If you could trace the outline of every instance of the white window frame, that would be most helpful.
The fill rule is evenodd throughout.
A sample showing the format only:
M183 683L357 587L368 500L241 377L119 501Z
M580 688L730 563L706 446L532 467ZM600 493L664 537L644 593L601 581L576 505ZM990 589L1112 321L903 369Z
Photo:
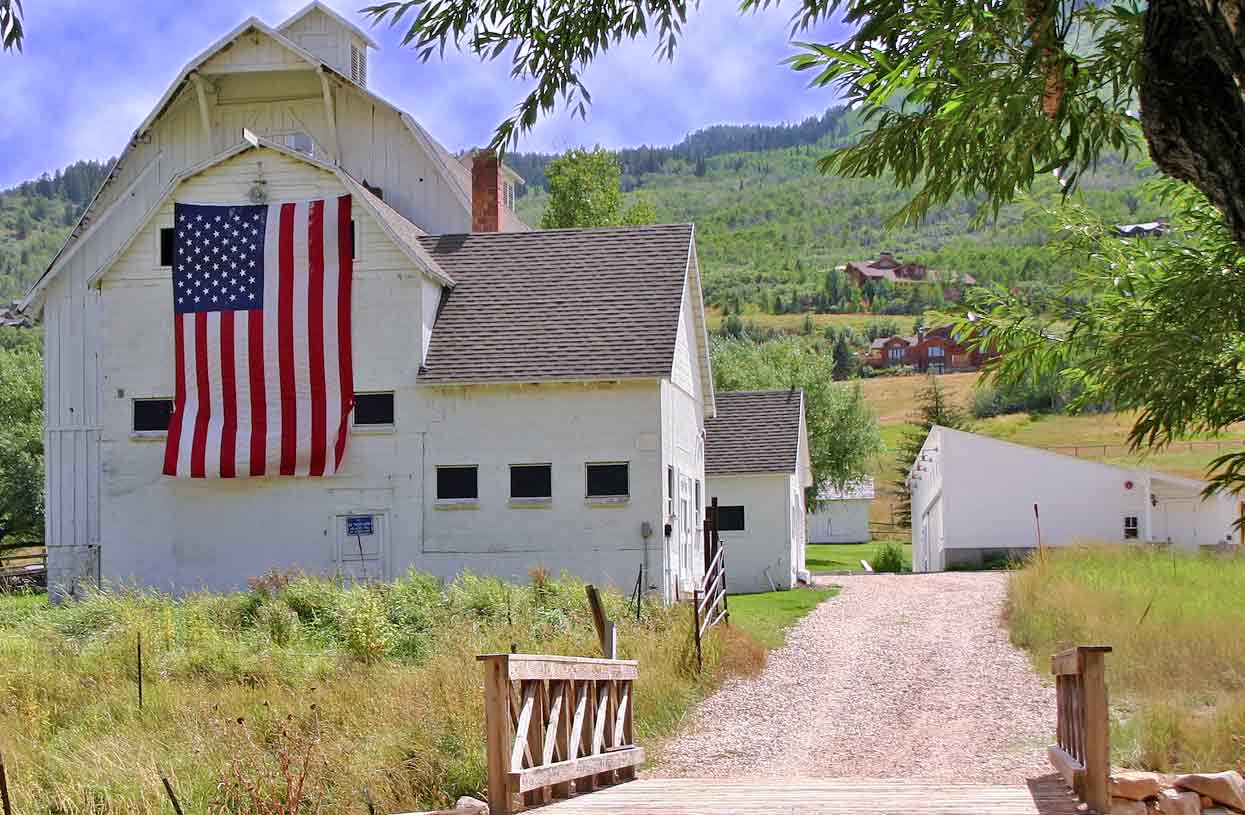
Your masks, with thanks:
M480 468L478 464L466 463L456 463L454 464L442 464L434 465L434 478L432 486L434 497L434 506L440 509L474 509L480 506ZM463 469L466 468L474 469L476 473L476 498L440 498L437 481L437 473L442 469Z
M174 397L154 396L130 397L130 438L135 441L156 440L165 440L168 435L168 430L135 430L135 417L136 404L141 401L164 401L175 402Z
M381 395L388 394L393 397L394 419L392 423L386 424L356 424L356 411L352 410L350 416L350 429L353 434L367 435L371 434L384 435L396 433L397 415L396 389L368 389L368 390L355 390L355 396Z
M507 483L508 497L508 505L517 508L550 506L553 501L553 466L551 462L517 462L508 465L507 475L511 477L515 467L548 467L550 475L550 495L541 497L517 497L513 495L513 482Z
M631 485L630 470L630 461L626 460L607 461L593 461L585 462L584 469L584 482L585 502L590 505L613 505L629 503L631 497L630 492ZM588 469L595 466L625 466L627 473L627 495L593 495L588 492Z
M1124 516L1124 540L1140 540L1139 516ZM1130 530L1133 534L1129 534Z

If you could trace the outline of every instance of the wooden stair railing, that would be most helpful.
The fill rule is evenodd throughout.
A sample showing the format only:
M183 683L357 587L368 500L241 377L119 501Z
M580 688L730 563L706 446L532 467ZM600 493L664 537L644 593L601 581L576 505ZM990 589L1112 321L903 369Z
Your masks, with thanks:
M633 688L639 672L637 661L520 654L491 654L477 657L485 666L485 703L487 742L489 812L493 815L509 815L517 809L593 790L598 786L634 779L636 766L644 762L644 751L633 742ZM522 796L522 803L516 806L516 796Z
M1109 786L1110 755L1108 697L1105 673L1105 657L1112 649L1106 646L1082 646L1066 650L1051 657L1051 670L1056 679L1057 702L1057 743L1047 750L1050 761L1079 799L1100 815L1109 814L1111 801Z

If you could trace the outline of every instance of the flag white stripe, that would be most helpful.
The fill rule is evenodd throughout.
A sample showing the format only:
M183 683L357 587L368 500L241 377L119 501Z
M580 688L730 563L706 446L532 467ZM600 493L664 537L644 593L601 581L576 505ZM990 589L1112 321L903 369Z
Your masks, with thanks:
M220 457L223 426L223 388L221 358L221 311L208 311L206 315L206 364L208 391L206 400L209 410L209 420L205 437L204 478L220 478Z
M237 427L234 449L234 467L235 477L247 477L250 471L251 408L250 401L249 340L249 328L250 312L245 310L234 311L234 340L232 350L234 361Z
M195 360L195 314L186 313L174 318L182 320L183 338L183 357L180 363L185 383L185 409L182 417L177 460L177 474L183 477L191 477L190 463L193 446L198 408L198 395L197 368Z
M325 475L333 475L335 471L335 451L337 432L340 422L341 387L339 371L340 347L337 328L338 278L339 271L338 256L338 198L330 197L325 201L323 222L324 272L323 300L325 395L325 421L327 425L325 435Z
M310 471L311 426L312 420L310 407L312 400L309 351L308 307L309 289L309 203L305 201L295 205L293 237L294 241L293 264L293 334L296 436L295 476L308 476Z
M281 401L280 390L278 326L279 252L281 204L273 204L268 207L265 235L263 282L263 358L266 418L265 461L264 471L267 476L279 475L281 455Z

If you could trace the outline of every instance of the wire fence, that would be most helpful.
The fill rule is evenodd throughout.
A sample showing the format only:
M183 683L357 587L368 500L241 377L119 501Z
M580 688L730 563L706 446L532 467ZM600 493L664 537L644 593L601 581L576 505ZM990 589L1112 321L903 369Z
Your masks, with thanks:
M1086 444L1045 446L1042 449L1082 458L1107 458L1124 457L1136 454L1128 445L1107 443L1084 443ZM1173 442L1161 448L1161 452L1187 452L1210 451L1220 452L1245 449L1245 440L1218 440L1214 441L1190 441Z

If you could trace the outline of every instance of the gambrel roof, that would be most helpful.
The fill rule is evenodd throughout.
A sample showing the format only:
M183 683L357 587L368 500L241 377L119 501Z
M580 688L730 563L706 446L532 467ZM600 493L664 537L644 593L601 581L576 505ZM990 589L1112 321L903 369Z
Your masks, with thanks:
M418 241L456 284L447 294L434 327L421 383L432 385L671 378L685 287L690 278L698 285L691 224L616 228L548 230L427 236ZM707 336L700 330L692 342L707 350ZM706 382L706 403L711 403L711 386Z
M709 476L797 473L801 465L801 439L804 434L804 397L802 389L785 390L720 392L716 394L718 416L705 422L705 470Z

